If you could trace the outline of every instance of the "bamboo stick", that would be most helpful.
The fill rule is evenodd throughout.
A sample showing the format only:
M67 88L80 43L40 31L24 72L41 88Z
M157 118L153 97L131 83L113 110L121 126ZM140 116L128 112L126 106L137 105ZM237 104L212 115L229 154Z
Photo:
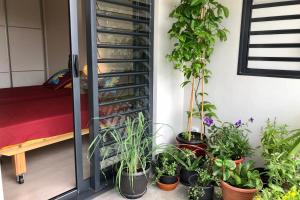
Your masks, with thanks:
M201 88L202 92L201 90L202 95L201 102L202 100L201 109L201 131L200 136L201 134L201 139L203 142L204 127L204 94L205 96L204 90L205 78L204 73L203 71L203 76L201 82Z
M190 112L188 120L188 125L187 129L188 129L189 136L188 140L190 141L191 140L191 136L192 122L193 115L194 99L195 89L194 87L195 83L195 79L193 76L192 81L192 88L190 101L189 108L189 112Z

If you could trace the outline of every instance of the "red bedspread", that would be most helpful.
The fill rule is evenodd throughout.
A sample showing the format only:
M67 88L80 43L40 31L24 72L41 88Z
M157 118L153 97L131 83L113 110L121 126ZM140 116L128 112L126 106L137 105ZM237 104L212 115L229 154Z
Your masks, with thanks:
M71 89L64 89L54 90L53 88L44 86L29 86L27 87L22 87L10 88L0 89L0 105L6 104L9 103L13 103L30 100L40 99L44 98L57 97L69 95L71 95Z
M22 143L31 140L41 138L49 137L66 133L73 131L73 117L72 98L71 94L66 96L61 96L57 98L43 98L27 101L21 101L16 103L0 104L0 148L11 145ZM82 128L88 128L88 117L87 98L86 94L81 96L82 108L81 107L82 115Z

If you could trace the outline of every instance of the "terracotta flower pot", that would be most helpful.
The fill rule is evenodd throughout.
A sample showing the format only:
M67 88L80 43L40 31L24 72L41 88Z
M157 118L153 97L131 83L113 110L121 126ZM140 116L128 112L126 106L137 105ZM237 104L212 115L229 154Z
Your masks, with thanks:
M157 181L157 186L161 189L165 191L170 191L174 190L177 186L179 182L179 178L177 177L176 177L176 181L173 183L165 184L167 183L162 183L162 182L161 180Z
M243 189L232 186L223 181L221 181L221 186L223 194L223 200L252 200L257 192L257 189Z
M238 160L234 160L235 163L237 167L241 164L244 163L245 159L244 157L240 157L242 158Z

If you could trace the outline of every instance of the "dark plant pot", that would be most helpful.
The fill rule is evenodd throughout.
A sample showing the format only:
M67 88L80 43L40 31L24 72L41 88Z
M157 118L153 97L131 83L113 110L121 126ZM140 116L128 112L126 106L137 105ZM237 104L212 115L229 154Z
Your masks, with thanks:
M177 182L178 180L177 176L164 176L160 177L159 181L164 184L173 184Z
M192 136L192 137L191 141L186 140L183 136L184 133L181 133L177 135L176 140L178 144L179 148L184 149L189 149L195 152L197 156L205 156L206 154L205 150L207 147L207 139L205 135L203 133L203 140L201 140L201 134L198 132L191 132Z
M221 181L221 186L223 194L223 200L253 200L254 197L257 192L257 189L243 189L232 186L223 181Z
M268 185L269 175L268 177L267 171L268 173L267 169L263 168L255 168L255 170L258 170L260 174L260 177L263 183L263 187L266 188Z
M214 190L214 186L210 185L211 186L203 187L202 187L204 192L204 196L201 197L200 200L212 200L213 198Z
M125 172L122 173L121 180L120 188L119 189L122 196L129 199L136 199L141 197L146 193L147 189L148 179L150 170L150 166L146 171L146 173L142 172L139 172L133 175L133 183L131 183L131 180L132 176L130 176Z
M197 172L195 171L189 171L184 168L183 167L180 171L180 181L183 185L188 186L190 186L189 179L190 181L190 177L197 175Z
M204 196L200 197L200 200L212 200L214 195L214 186L211 184L207 185L209 186L203 187L202 188L204 192ZM190 186L195 186L197 182L198 174L193 174L195 175L190 176L188 181Z
M170 191L175 189L177 186L179 182L179 178L175 176L162 176L157 183L157 186L161 189L166 191Z

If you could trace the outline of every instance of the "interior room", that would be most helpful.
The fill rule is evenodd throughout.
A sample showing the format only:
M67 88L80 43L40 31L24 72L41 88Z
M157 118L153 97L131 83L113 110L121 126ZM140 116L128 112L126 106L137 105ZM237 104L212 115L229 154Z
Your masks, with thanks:
M33 0L19 1L11 0L7 1L1 0L1 32L1 63L0 68L1 106L1 156L4 199L49 199L71 189L76 186L75 173L75 165L73 131L73 119L71 79L68 69L70 46L68 4L68 0ZM88 177L87 146L83 146L86 169L83 176ZM87 113L84 112L83 128L87 129ZM86 145L88 139L85 135L84 140ZM82 58L81 63L87 63ZM83 135L88 134L85 130ZM87 108L82 109L86 112ZM58 84L54 85L57 80Z
M107 200L111 199L204 200L300 200L300 108L299 104L300 90L300 0L294 0L0 0L0 200L52 199L56 200L79 199Z

